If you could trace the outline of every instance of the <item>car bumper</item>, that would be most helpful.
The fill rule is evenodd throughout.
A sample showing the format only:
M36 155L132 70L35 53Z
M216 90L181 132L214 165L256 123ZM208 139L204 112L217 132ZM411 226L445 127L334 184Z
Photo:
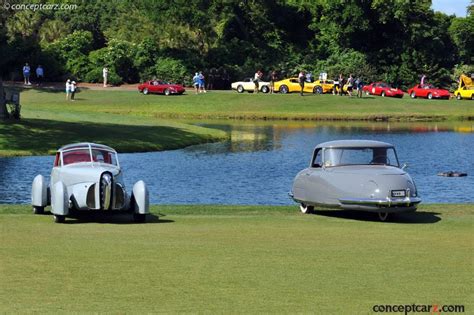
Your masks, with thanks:
M339 199L341 209L354 210L361 210L379 212L379 211L388 212L398 212L415 211L418 205L421 201L421 199L417 197L395 198L390 198L388 197L384 199L354 198L343 198Z

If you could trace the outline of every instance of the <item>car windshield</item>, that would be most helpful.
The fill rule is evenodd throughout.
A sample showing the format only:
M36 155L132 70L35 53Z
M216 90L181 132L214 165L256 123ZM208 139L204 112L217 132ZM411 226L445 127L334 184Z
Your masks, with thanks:
M89 148L76 148L78 149L67 150L62 153L62 161L63 165L68 165L77 163L88 162L96 162L109 164L117 166L118 165L116 152L115 152L100 148L92 148L90 151Z
M324 166L328 167L350 165L387 165L399 167L399 163L395 151L393 147L351 147L349 148L328 148L324 150Z

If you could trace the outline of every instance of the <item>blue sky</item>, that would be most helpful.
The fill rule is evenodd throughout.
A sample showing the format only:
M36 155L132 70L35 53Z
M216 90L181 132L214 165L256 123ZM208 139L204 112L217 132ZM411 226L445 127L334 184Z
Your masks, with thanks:
M469 4L470 4L470 0L432 0L432 7L435 11L439 11L445 13L449 15L454 14L459 17L465 17L466 15L466 9Z

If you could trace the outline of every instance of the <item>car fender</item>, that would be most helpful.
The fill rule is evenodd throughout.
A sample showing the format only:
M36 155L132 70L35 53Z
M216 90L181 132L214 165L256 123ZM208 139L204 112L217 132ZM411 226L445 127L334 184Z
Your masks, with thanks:
M132 206L135 213L144 214L148 214L149 212L149 194L148 190L144 181L140 180L134 184L132 192L132 198L133 204L130 206Z
M99 199L98 185L97 185L92 188L90 187L96 183L90 182L88 183L80 183L69 187L75 202L75 206L79 209L97 209L101 206L96 204ZM92 203L90 204L87 203L87 199L89 191L89 189L94 189L90 192L94 194L93 195L90 201Z
M45 178L41 175L37 175L34 179L32 185L32 191L31 195L32 201L32 206L40 207L44 207L47 206L48 202L47 189L47 184Z
M69 213L69 200L66 186L64 184L62 181L58 181L52 188L51 191L51 212L56 215L68 215Z

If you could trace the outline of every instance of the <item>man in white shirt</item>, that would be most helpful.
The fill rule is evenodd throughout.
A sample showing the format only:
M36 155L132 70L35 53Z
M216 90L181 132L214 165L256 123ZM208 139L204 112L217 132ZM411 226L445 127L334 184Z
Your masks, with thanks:
M105 67L103 69L103 87L107 87L108 70L108 69L109 68Z

